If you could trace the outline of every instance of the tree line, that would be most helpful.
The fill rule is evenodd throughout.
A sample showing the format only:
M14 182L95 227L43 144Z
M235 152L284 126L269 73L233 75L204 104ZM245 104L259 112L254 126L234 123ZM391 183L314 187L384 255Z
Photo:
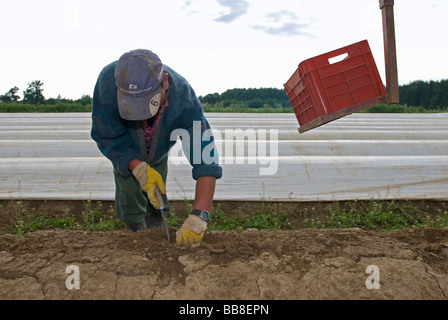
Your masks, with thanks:
M421 106L427 110L437 110L446 109L448 106L448 80L443 80L439 81L431 81L427 82L421 81L415 81L410 83L406 85L400 86L399 91L400 103L409 105L410 106Z
M256 109L261 108L291 108L291 105L284 89L268 88L251 88L247 89L241 88L237 88L233 89L229 89L221 94L217 93L209 94L198 97L204 107L214 108L252 108Z
M46 99L43 93L44 89L43 88L44 83L39 80L36 80L29 83L27 88L23 92L23 98L20 102L21 97L18 95L19 89L16 85L3 95L0 95L0 103L20 103L37 106L42 105L72 104L76 104L84 106L92 104L92 98L88 95L84 95L80 98L75 100L63 98L60 95L56 98L52 98Z
M202 104L208 107L215 108L237 107L256 108L291 108L291 105L284 89L266 88L258 89L231 89L226 91L221 94L215 93L199 97ZM426 110L446 110L448 107L448 80L434 81L427 82L419 80L399 87L400 103L404 108L408 107L420 107Z
M291 105L284 89L270 88L236 88L227 90L222 93L213 93L198 97L204 108L208 110L219 109L231 109L235 110L242 109L277 109L287 111L292 111ZM410 107L418 107L428 111L437 110L447 110L448 106L448 80L434 81L424 81L418 80L405 85L401 85L399 89L400 99L400 103L403 108ZM19 95L19 88L15 86L3 95L0 95L0 103L11 105L12 104L19 104L39 106L71 105L72 104L85 107L83 110L92 106L92 98L88 95L84 95L80 98L75 100L60 97L45 99L43 92L43 83L39 80L29 82L27 88L23 92L23 100Z

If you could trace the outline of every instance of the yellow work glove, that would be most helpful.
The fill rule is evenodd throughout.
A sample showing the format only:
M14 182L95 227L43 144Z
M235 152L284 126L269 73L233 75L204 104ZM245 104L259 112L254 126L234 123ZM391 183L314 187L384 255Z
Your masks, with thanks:
M189 245L193 243L197 243L202 241L204 234L207 229L207 222L203 220L198 216L191 214L189 214L188 218L184 222L180 230L176 232L176 243L178 244Z
M166 189L165 185L161 176L157 171L150 167L147 163L143 161L135 167L132 173L139 182L142 188L147 194L149 200L155 209L159 209L160 207L155 194L155 190L156 186L157 186L162 194L166 194Z

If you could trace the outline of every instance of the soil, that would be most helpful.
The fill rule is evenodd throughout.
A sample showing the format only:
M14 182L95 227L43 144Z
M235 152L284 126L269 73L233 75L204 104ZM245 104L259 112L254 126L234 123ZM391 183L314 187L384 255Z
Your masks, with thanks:
M15 300L19 299L46 300L84 299L91 300L280 300L369 300L373 299L392 300L404 299L417 300L446 300L448 296L448 230L426 227L410 228L387 232L366 231L361 229L303 229L303 218L292 218L293 230L275 231L248 229L241 232L207 231L202 243L186 247L168 243L164 230L159 228L134 233L126 230L103 232L56 230L46 230L31 232L21 236L6 234L4 228L11 220L8 208L10 201L2 201L0 220L0 300ZM63 217L69 212L82 210L80 201L47 201L45 206L48 211ZM219 204L228 215L242 215L255 210L260 203L224 203ZM295 207L314 206L318 215L320 204L287 204ZM24 204L30 208L39 206L39 201L29 201ZM171 239L175 239L176 228L170 228ZM79 289L72 286L78 283Z

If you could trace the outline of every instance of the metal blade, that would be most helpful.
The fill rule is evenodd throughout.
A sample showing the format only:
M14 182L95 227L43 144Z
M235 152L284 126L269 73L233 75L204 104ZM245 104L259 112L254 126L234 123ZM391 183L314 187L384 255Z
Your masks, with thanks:
M160 191L158 187L156 185L155 194L159 203L159 208L162 218L168 241L169 243L170 241L169 231L168 229L164 212L164 204L162 196Z

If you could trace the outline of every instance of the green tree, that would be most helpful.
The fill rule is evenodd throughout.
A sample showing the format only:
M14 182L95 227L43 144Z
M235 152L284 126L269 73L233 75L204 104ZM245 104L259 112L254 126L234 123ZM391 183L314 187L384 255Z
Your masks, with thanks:
M248 107L251 108L261 108L263 105L264 104L262 99L258 98L254 98L256 99L253 99L249 101L248 102Z
M204 96L199 96L199 100L203 103L215 104L221 101L221 99L219 93L215 93L211 94L208 94Z
M50 98L45 100L45 104L48 105L66 104L74 103L75 102L71 99L62 98L60 94L56 97L58 98Z
M82 95L82 97L81 98L74 101L76 103L78 103L82 105L91 105L93 101L92 97L91 97L88 95Z
M409 105L410 106L421 106L425 108L425 109L434 110L446 108L448 105L448 80L434 81L425 82L425 81L418 80L405 85L400 86L400 103Z
M43 87L42 89L43 84L40 80L36 80L28 84L28 88L23 92L24 94L23 102L26 103L35 105L44 104L45 104L45 98L43 95Z
M0 95L0 102L13 103L17 103L20 98L21 97L15 94L19 91L19 88L15 86L9 90L5 95Z
M200 101L209 105L221 107L232 107L238 104L250 108L261 108L265 106L273 108L291 108L291 105L284 89L270 88L236 88L227 90L221 94L216 93L207 95L203 97L202 96L198 97Z

